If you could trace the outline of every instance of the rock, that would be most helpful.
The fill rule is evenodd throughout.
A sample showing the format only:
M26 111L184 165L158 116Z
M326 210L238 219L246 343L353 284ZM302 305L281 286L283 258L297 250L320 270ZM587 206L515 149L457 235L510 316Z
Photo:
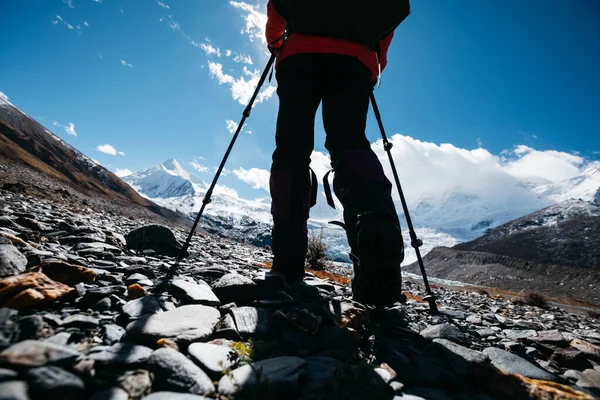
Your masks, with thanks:
M27 383L23 381L14 380L0 383L0 392L2 400L29 400L28 389Z
M27 258L12 244L0 244L0 278L8 276L17 275L25 272L28 262Z
M63 283L67 285L72 286L82 282L91 282L97 279L97 274L94 270L80 266L73 265L65 262L52 260L44 262L31 270L42 272L52 280Z
M241 366L221 378L218 385L218 392L223 395L229 396L239 393L245 393L249 391L256 394L260 398L282 398L291 397L299 391L299 383L300 377L304 374L307 365L305 360L295 357L284 356L265 360L254 363Z
M491 347L489 347L483 350L483 354L488 356L494 366L506 373L511 374L519 374L531 378L552 381L556 380L555 376L538 367L516 355L503 350Z
M13 341L17 342L29 339L36 339L42 336L45 329L47 327L43 320L40 316L36 315L30 315L21 318L17 320L15 325L15 329L13 333Z
M130 285L127 287L128 297L131 299L137 299L146 296L146 291L140 284L137 283Z
M536 336L529 337L528 339L531 341L556 345L559 346L567 343L567 342L563 335L557 330L547 330L543 331L538 331Z
M575 369L580 371L588 368L592 368L593 366L587 358L585 353L579 350L571 348L572 349L565 349L559 348L554 352L550 358L553 361L564 367L569 368Z
M44 340L44 342L52 343L58 345L63 346L67 346L72 335L71 333L67 332L61 332L57 334Z
M115 343L119 342L126 332L121 326L113 324L108 324L103 326L103 340L105 344L111 345Z
M125 283L128 285L135 284L133 283L138 283L141 281L145 281L149 280L147 276L140 273L132 273L127 279Z
M207 343L193 343L188 347L188 351L192 360L202 368L211 378L216 379L220 378L226 370L230 369L236 365L238 361L238 356L235 351L228 347Z
M420 335L426 338L431 340L440 338L449 340L456 343L463 345L470 345L468 338L458 328L453 325L447 324L439 324L430 327L420 332Z
M72 362L82 355L78 352L66 346L62 346L47 342L32 340L26 340L15 344L0 353L0 364L5 365L11 365L17 367L36 367L43 366L47 364L59 364Z
M95 394L89 400L129 400L129 395L126 391L121 388L117 387L111 387Z
M317 339L321 348L328 350L332 349L335 350L341 350L349 352L353 352L357 347L360 341L361 337L359 333L353 329L349 328L345 328L333 325L321 326L321 328L317 334Z
M581 387L592 388L600 388L600 371L592 369L587 369L581 373L577 382L577 385Z
M575 339L571 341L570 345L575 348L585 353L593 356L600 357L600 346L595 345L586 341L578 339Z
M340 378L344 375L345 370L344 363L334 358L318 356L306 358L307 367L305 375L303 379L302 392L307 398L325 399L330 398L340 398L339 393L343 383Z
M86 315L77 314L77 315L70 316L65 319L64 320L61 326L65 328L73 327L81 329L93 329L99 326L100 322L98 318L93 317Z
M103 232L98 229L90 227L87 227L79 229L70 232L68 236L64 236L58 239L61 244L89 243L93 242L97 242L101 243L106 241L106 236Z
M173 349L162 348L153 352L147 363L150 369L154 373L158 390L169 390L192 393L193 394L210 394L214 392L215 388L209 377L197 366L193 362L177 351Z
M161 338L169 338L179 342L191 342L204 340L211 335L220 319L220 314L218 310L207 306L199 305L186 305L173 310L156 314L144 316L137 320L130 323L126 328L129 333L140 338L150 340L154 342Z
M139 398L150 392L152 387L152 380L149 371L145 370L138 370L134 371L128 371L117 379L117 382L121 388L122 388L128 393L130 398Z
M443 347L458 356L469 362L479 364L489 362L489 357L478 351L467 348L445 339L434 339L433 342Z
M108 297L107 297L100 300L95 304L94 309L98 311L102 312L110 310L112 306L112 302L110 298Z
M81 378L74 374L56 366L45 366L32 369L28 371L27 376L30 386L30 392L34 398L76 399L82 398L85 387L84 383Z
M75 290L66 285L52 280L44 274L40 272L30 272L6 278L0 280L0 305L15 309L42 308L57 300L60 300L73 294Z
M269 312L263 308L249 307L241 307L237 308L233 308L230 312L238 332L245 339L252 337L263 337L268 333L269 327Z
M215 295L209 285L203 281L199 281L198 284L185 281L181 279L176 279L171 282L170 288L173 295L182 301L187 304L200 304L210 306L220 306L220 299Z
M165 391L161 391L159 392L155 392L143 398L142 400L211 400L208 398L203 396L191 394Z
M510 339L511 340L522 340L535 337L537 336L537 332L534 330L528 330L510 329L506 329L502 331L502 332L506 338Z
M128 302L123 306L122 311L124 315L131 319L136 319L141 317L145 315L157 314L163 312L161 307L159 303L154 296L146 296L139 299L132 300Z
M168 339L162 338L157 341L156 344L159 348L171 348L176 350L179 351L179 347L176 342L170 339Z
M241 303L248 303L258 298L259 294L259 286L252 280L236 273L230 273L221 277L212 287L213 291L215 294L223 304L234 302Z
M166 227L158 225L147 225L131 231L125 236L128 248L135 250L143 250L152 249L156 254L173 257L177 257L181 255L182 246L176 239L172 231Z
M145 346L129 343L117 343L107 348L104 348L100 351L96 352L92 352L87 356L91 359L95 360L97 364L107 366L112 366L114 365L132 367L144 363L153 352L151 348Z
M472 314L474 315L470 315L466 318L466 322L477 325L481 325L483 322L483 320L481 316L476 314Z
M483 338L489 337L490 336L494 336L496 332L493 330L488 328L484 328L476 331L477 335L478 335Z
M9 380L13 380L17 379L18 375L19 374L15 371L9 369L1 368L0 369L0 382L8 381Z
M111 285L113 286L94 287L90 288L86 288L84 297L84 301L90 304L94 304L103 298L113 296L111 295L122 296L126 291L126 287L119 285Z

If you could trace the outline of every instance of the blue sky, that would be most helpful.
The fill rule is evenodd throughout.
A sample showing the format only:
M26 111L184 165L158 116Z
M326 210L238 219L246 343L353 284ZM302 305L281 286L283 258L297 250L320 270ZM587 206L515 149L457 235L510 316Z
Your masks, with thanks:
M30 1L4 0L0 17L0 90L13 103L80 150L114 171L118 169L140 170L174 157L189 171L194 169L190 163L207 168L209 172L195 171L209 181L231 138L227 121L239 121L245 102L268 58L262 36L266 1L182 0L58 0ZM389 66L376 93L389 136L399 132L404 137L434 144L441 152L450 145L457 157L482 147L502 165L529 157L525 163L511 165L511 169L529 167L528 173L563 178L575 173L600 157L600 4L596 0L544 1L413 0L412 13L398 30L389 54ZM247 196L264 196L265 179L273 147L277 101L273 83L254 110L226 168L239 173L226 175L222 182ZM324 133L317 116L316 151L323 152ZM566 169L547 175L538 167L562 163ZM373 117L369 118L368 137L373 143L379 136ZM545 158L541 163L532 154Z

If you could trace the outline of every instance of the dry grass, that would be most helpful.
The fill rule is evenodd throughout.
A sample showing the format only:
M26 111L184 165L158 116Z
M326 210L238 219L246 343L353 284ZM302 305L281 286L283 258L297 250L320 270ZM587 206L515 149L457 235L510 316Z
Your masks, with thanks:
M312 232L308 238L308 250L307 252L306 261L312 270L323 271L329 265L329 261L326 254L327 249L327 245L323 239L323 233L322 229L318 235Z

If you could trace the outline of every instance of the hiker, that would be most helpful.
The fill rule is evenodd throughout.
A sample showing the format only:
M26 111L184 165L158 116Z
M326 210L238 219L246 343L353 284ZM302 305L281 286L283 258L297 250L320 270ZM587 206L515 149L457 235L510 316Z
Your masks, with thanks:
M365 133L370 94L379 75L387 63L386 55L393 36L393 30L408 14L408 1L397 0L387 7L405 7L406 14L401 17L396 14L392 27L370 45L365 44L360 34L355 38L343 33L345 21L352 27L352 19L362 15L351 10L342 17L330 19L332 1L270 0L267 5L266 38L270 52L276 55L276 77L278 84L279 109L275 134L276 148L272 157L270 184L273 222L272 241L273 260L272 273L288 284L303 282L307 244L309 210L316 201L317 185L316 176L309 167L311 154L313 150L315 114L321 102L326 139L325 146L331 155L331 165L335 173L333 184L335 194L344 208L344 222L355 273L352 285L354 299L364 304L384 305L401 300L401 282L400 265L405 255L398 217L391 196L392 185L385 175L381 164L371 148ZM349 8L361 1L348 1ZM377 1L372 0L368 3L376 7Z

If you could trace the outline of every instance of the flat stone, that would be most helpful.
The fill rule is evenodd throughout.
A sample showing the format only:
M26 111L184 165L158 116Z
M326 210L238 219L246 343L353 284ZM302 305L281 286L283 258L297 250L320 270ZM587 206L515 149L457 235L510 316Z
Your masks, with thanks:
M72 327L82 329L93 329L99 326L100 322L98 318L93 317L86 315L77 314L70 316L63 320L61 327L67 328Z
M148 366L155 376L157 389L162 390L169 390L183 392L187 392L193 394L210 394L214 392L215 388L210 378L196 365L181 353L173 349L163 348L153 352L147 362Z
M240 307L238 308L233 308L230 312L238 332L245 339L252 337L263 337L268 333L269 327L269 316L270 314L266 309L254 307Z
M94 305L94 309L101 312L107 311L111 309L112 305L112 300L108 297L107 297L100 300Z
M528 361L514 354L497 348L489 347L483 350L483 354L488 356L494 366L506 373L511 374L519 374L530 378L551 381L555 381L557 377L534 365Z
M95 242L88 242L84 243L78 243L71 249L79 254L84 253L88 250L97 251L101 253L104 252L109 252L117 254L121 254L123 252L118 247L111 245L107 243Z
M217 309L201 305L186 305L170 311L144 316L137 320L130 323L126 328L129 333L140 338L150 340L154 342L161 338L168 338L177 341L187 342L202 341L209 337L213 332L220 319L220 314Z
M299 382L301 375L305 372L307 364L305 360L297 357L284 356L268 359L251 364L247 364L237 368L221 378L218 385L218 392L223 395L233 395L237 393L243 393L254 390L259 387L268 382L264 389L268 392L264 394L264 398L268 398L272 396L276 393L279 398L286 398L286 393L290 395L299 393Z
M81 378L74 374L56 366L45 366L31 369L27 373L27 377L30 387L30 391L34 398L53 398L57 399L78 398L82 395L85 388L85 385Z
M108 324L103 326L102 331L102 335L104 343L111 345L115 343L119 342L126 332L125 329L118 325L114 324Z
M3 277L21 274L21 273L25 272L28 262L27 257L20 252L14 245L10 244L0 244L0 278Z
M532 341L551 344L556 345L561 345L567 343L567 341L564 337L559 330L547 330L543 331L538 331L536 336L527 338Z
M238 361L238 356L236 352L229 347L206 343L193 343L188 348L188 352L193 361L201 367L211 378L216 379L220 378L226 370L230 369L236 366Z
M577 385L581 387L594 388L600 388L600 371L592 369L588 369L583 371L580 376L578 382L577 380Z
M575 339L571 341L570 345L575 348L587 354L593 355L599 357L600 357L600 346L595 345L586 341L578 339Z
M226 304L231 302L246 303L256 299L259 297L259 286L252 280L236 273L230 273L221 277L212 287L213 291L222 303Z
M483 323L483 320L481 316L477 314L472 314L474 315L470 315L466 318L466 322L477 325L479 325Z
M446 339L434 339L433 342L444 347L446 349L458 356L469 362L474 363L480 364L484 363L489 362L489 357L478 351L474 350L464 347Z
M174 392L164 391L155 392L143 398L142 400L212 400L203 396L185 393Z
M94 304L100 300L106 297L110 297L111 295L122 296L126 293L126 287L119 285L114 285L112 286L108 286L87 288L85 293L84 300Z
M574 348L565 349L559 348L554 352L550 358L553 361L564 367L573 369L582 370L594 367L587 358L586 353Z
M506 338L510 339L511 340L522 340L535 337L537 336L537 332L534 330L530 330L510 329L506 329L502 331L502 332Z
M59 332L59 333L52 336L42 341L55 344L62 346L67 346L72 335L71 333L67 332Z
M140 281L144 281L149 279L146 275L139 273L133 273L126 279L125 283L126 285L130 285L134 283L139 283Z
M98 352L92 352L87 356L91 359L95 360L97 364L109 366L115 364L119 365L132 366L144 363L153 352L151 348L145 346L129 343L117 343Z
M198 283L193 283L180 279L176 279L171 282L170 289L174 296L187 304L200 304L210 306L218 306L221 304L219 299L215 294L207 283L203 281L198 281Z
M160 304L155 297L151 296L146 296L141 298L129 301L122 308L122 313L130 319L137 319L143 316L155 314L164 312L163 311Z
M485 338L491 336L493 336L497 333L493 330L488 328L484 328L484 329L477 330L476 332L480 337Z
M12 400L29 400L30 398L28 394L28 387L27 383L23 381L14 380L0 383L0 394L2 395L1 399Z
M0 369L0 382L8 381L9 380L13 380L17 379L18 375L18 372L9 369L1 368Z
M449 340L462 345L469 345L469 341L465 334L459 330L456 326L448 324L439 324L427 328L419 333L420 335L426 338L431 340L441 338Z
M10 365L18 367L36 367L43 366L47 364L55 364L72 362L82 355L79 352L67 347L41 341L33 340L25 340L25 341L17 343L6 349L0 353L0 364L6 365Z

